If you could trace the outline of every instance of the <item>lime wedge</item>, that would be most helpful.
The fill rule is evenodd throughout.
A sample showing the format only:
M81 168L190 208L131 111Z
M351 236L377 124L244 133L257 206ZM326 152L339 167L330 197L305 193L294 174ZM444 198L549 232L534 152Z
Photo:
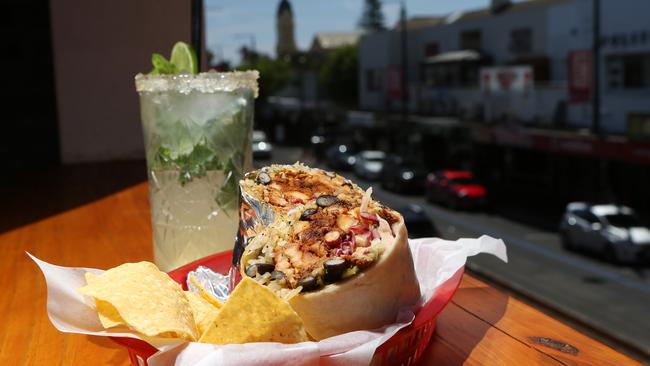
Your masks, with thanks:
M171 53L170 62L174 65L177 72L188 72L194 74L198 74L198 63L196 54L190 45L183 42L177 42L174 46Z

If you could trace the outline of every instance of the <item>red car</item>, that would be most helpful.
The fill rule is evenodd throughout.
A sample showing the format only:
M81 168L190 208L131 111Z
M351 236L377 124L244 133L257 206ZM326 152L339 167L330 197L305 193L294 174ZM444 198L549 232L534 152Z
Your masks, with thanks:
M431 201L444 203L453 208L465 208L483 206L486 204L487 196L487 189L475 179L473 173L469 171L443 170L428 174L426 184L426 191L427 199Z

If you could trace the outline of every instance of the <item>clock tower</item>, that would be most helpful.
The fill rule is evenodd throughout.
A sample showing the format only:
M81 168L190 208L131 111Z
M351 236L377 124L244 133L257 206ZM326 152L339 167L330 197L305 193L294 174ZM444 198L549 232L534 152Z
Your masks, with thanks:
M294 27L293 14L289 0L281 0L278 9L276 18L277 36L276 54L278 58L282 58L293 55L296 51L296 48L294 36Z

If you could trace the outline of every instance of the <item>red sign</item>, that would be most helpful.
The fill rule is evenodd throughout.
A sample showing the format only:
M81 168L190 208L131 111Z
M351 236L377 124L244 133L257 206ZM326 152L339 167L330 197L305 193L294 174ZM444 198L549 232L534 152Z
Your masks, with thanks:
M576 103L589 101L592 93L592 54L591 50L577 50L569 52L569 63L568 67L569 71L569 97L570 101Z
M395 99L397 100L401 99L403 91L402 88L402 74L400 65L392 65L388 67L386 78L387 78L387 83L388 94L391 99Z

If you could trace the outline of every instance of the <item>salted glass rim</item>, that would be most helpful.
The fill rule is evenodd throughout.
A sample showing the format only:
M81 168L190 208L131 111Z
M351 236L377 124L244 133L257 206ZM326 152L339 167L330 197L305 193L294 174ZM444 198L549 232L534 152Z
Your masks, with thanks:
M204 93L225 92L231 92L236 90L247 89L252 90L255 97L258 95L258 86L259 72L256 70L249 70L245 71L219 72L212 71L195 74L153 75L147 75L140 73L135 76L136 91L139 93L148 92L163 92L174 91L186 94L195 91Z

